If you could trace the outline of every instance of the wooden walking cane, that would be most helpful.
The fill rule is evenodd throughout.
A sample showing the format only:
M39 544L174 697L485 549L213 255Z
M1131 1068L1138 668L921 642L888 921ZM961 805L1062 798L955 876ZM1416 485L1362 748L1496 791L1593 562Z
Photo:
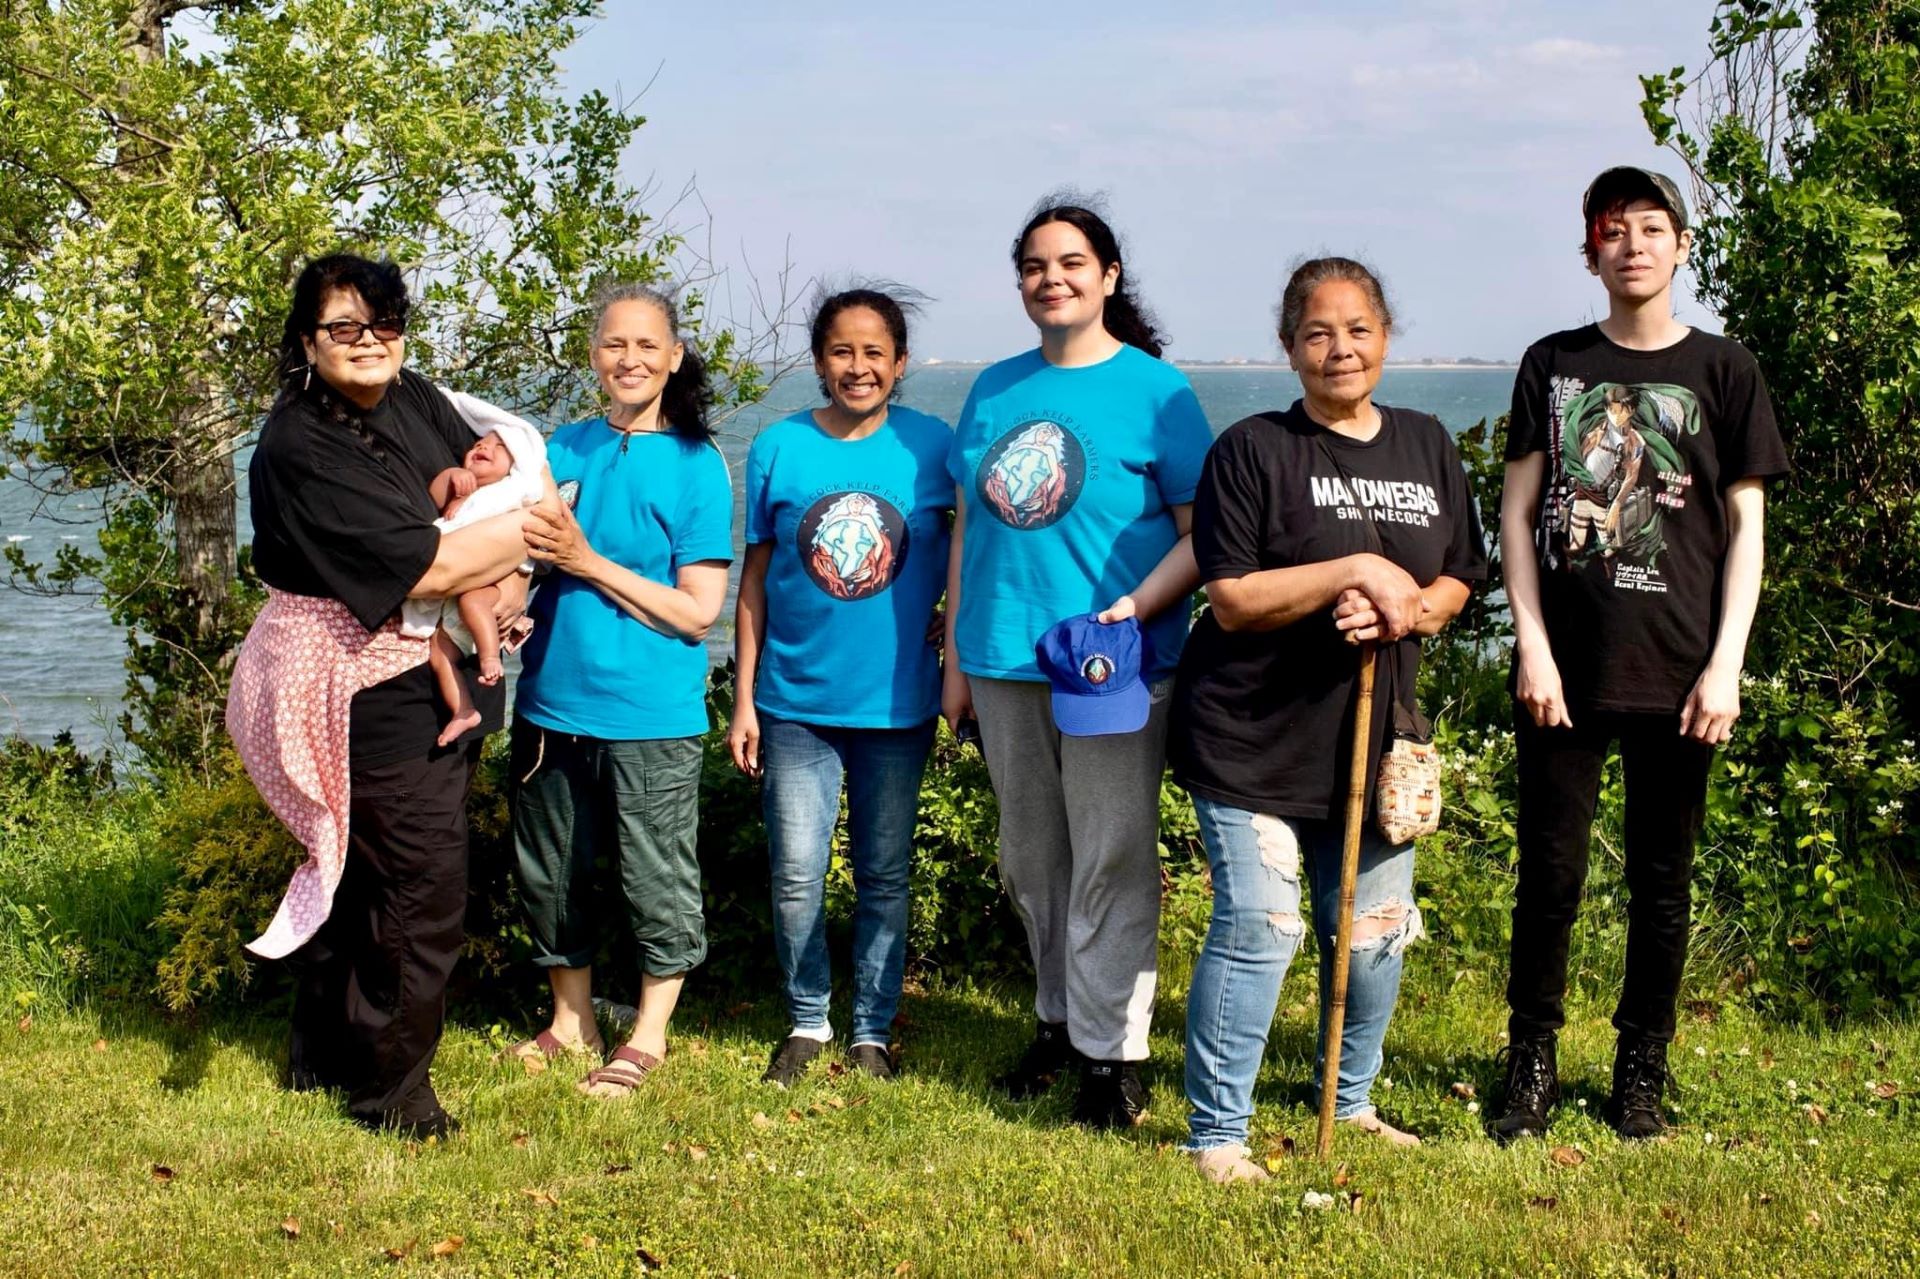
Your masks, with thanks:
M1322 1076L1316 1154L1325 1160L1331 1149L1347 995L1356 880L1366 795L1375 667L1375 646L1372 642L1361 644L1358 697L1355 710L1341 872L1339 907L1329 1004L1322 1012L1326 1020L1326 1055Z

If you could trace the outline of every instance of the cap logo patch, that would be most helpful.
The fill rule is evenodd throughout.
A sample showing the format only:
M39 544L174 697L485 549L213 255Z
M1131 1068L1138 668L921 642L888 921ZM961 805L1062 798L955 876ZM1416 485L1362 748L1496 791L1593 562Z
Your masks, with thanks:
M1087 682L1096 686L1106 683L1114 674L1114 665L1111 659L1100 653L1087 657L1081 664L1080 673Z

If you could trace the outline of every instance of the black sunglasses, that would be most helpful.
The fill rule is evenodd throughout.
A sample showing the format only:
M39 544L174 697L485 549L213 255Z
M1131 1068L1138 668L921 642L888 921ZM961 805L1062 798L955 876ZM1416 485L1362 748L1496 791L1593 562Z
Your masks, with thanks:
M351 320L339 320L315 326L317 331L324 331L335 344L351 346L358 343L364 333L371 331L376 339L384 342L399 339L405 332L405 320L396 318L382 318L366 324Z

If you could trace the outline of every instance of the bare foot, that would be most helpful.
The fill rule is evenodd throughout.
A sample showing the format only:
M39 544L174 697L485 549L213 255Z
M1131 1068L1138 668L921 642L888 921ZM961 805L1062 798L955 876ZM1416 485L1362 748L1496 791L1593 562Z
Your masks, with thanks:
M464 712L456 712L437 740L437 744L442 747L449 746L464 733L479 725L482 717L477 709L470 709Z
M1405 1148L1419 1147L1422 1143L1417 1135L1397 1129L1380 1119L1377 1113L1369 1112L1346 1118L1343 1122L1359 1130L1381 1138L1393 1146Z
M500 682L503 676L503 665L497 655L482 654L480 660L479 682L484 686L490 687Z

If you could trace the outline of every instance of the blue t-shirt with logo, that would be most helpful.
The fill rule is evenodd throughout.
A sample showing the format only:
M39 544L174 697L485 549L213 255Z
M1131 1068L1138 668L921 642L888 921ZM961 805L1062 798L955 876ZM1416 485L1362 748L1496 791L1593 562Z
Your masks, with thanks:
M663 739L700 735L709 729L704 690L709 661L704 642L663 634L635 618L594 587L557 570L541 581L528 610L537 625L523 652L523 669L516 687L516 712L542 727L609 740ZM547 443L549 466L591 546L605 558L656 583L672 586L682 565L731 559L732 489L726 463L714 444L672 431L625 434L598 417L557 428Z
M926 639L934 608L944 589L955 491L945 469L953 433L944 421L895 405L877 432L859 440L839 440L818 427L810 409L769 425L757 436L748 454L745 493L747 544L773 543L766 581L766 630L754 687L755 706L765 713L799 722L853 728L905 728L923 723L939 711L940 678L936 647Z
M1042 679L1033 652L1038 635L1062 618L1101 610L1139 585L1178 539L1171 506L1191 503L1212 435L1187 378L1172 366L1128 345L1099 365L1054 367L1036 350L993 365L977 378L962 413L948 461L949 473L965 497L967 511L956 635L961 669L972 676L1034 681ZM1174 671L1187 634L1189 608L1181 600L1143 626L1154 649L1143 675L1152 681Z

